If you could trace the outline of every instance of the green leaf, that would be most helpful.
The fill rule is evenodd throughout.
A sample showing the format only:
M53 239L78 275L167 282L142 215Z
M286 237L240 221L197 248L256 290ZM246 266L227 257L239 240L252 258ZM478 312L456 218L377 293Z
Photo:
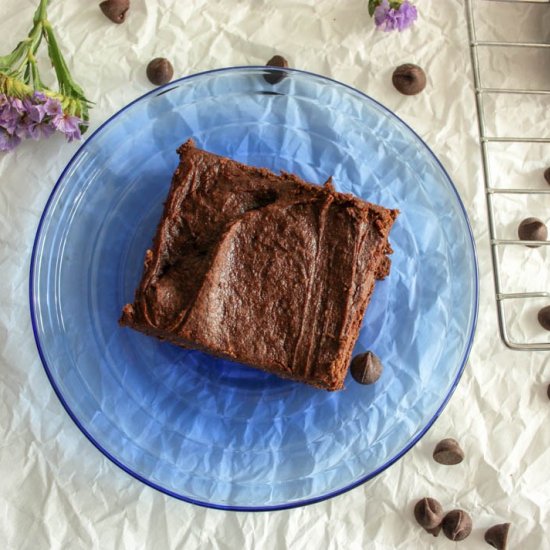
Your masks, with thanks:
M376 8L380 3L380 0L369 0L368 8L369 14L372 17Z
M81 87L73 80L57 42L54 31L48 21L43 22L43 30L48 46L48 53L56 74L61 94L75 100L78 106L78 112L76 113L83 121L87 123L89 119L89 111L88 107L92 104L87 100ZM87 125L81 125L81 132L85 133L87 129Z
M23 82L28 85L31 85L31 68L30 64L25 65L25 69L23 75Z
M75 82L71 76L67 65L57 42L54 31L48 21L43 22L43 29L48 46L48 50L49 56L55 71L60 88L61 93L68 96L77 98L89 104L81 87Z
M0 56L0 67L5 68L10 68L17 64L21 62L27 54L30 47L32 41L28 38L19 43L13 51L9 54L5 56Z

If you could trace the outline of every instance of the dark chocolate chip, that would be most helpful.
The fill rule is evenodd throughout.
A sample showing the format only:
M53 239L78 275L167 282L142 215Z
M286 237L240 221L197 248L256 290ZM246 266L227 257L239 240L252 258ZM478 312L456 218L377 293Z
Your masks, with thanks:
M425 529L429 531L434 529L440 526L443 516L443 509L439 502L433 498L425 497L417 502L414 508L414 515L417 522ZM437 537L437 534L433 535Z
M426 75L423 69L416 65L408 63L398 66L394 71L392 75L392 81L395 88L401 93L405 95L415 95L423 91L426 86Z
M550 167L549 167L545 170L544 175L544 177L547 183L550 185Z
M538 321L542 327L546 330L550 331L550 306L546 306L539 310L538 315Z
M454 541L459 541L463 540L469 536L472 530L472 520L468 513L462 510L457 509L451 511L446 514L442 521L442 528L446 537Z
M155 58L147 64L146 74L151 83L159 86L168 83L172 79L174 70L172 64L166 58Z
M486 542L498 550L507 550L507 543L508 535L511 523L504 523L495 525L488 529L485 533L484 538Z
M518 236L520 240L546 241L548 235L548 231L546 226L542 220L534 217L530 217L523 220L518 227ZM538 245L526 245L532 248L538 247Z
M461 463L464 458L464 453L459 444L455 439L447 438L440 441L436 446L433 453L434 460L439 463L445 465L455 465Z
M550 401L550 383L547 388L547 396Z
M117 24L120 24L124 22L128 11L130 6L130 0L105 0L99 4L99 6L104 15L113 22Z
M381 376L383 368L379 359L373 352L369 351L368 352L358 355L353 359L350 368L352 376L358 383L367 385L375 383Z
M279 82L285 78L286 74L284 71L267 71L264 75L264 79L269 83L273 85ZM279 55L274 55L266 64L266 66L275 67L286 68L289 66L287 60L283 57Z

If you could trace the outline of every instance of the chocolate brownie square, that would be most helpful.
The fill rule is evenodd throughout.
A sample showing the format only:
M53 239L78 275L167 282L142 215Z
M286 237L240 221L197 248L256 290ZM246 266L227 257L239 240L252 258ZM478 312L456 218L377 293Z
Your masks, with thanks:
M184 347L200 350L327 390L338 390L342 388L363 317L377 279L385 277L390 269L388 234L399 212L366 202L352 195L335 192L330 180L322 186L310 184L289 173L277 175L266 169L253 167L198 149L190 139L178 149L180 159L151 249L146 251L143 276L135 294L134 302L124 307L120 324Z

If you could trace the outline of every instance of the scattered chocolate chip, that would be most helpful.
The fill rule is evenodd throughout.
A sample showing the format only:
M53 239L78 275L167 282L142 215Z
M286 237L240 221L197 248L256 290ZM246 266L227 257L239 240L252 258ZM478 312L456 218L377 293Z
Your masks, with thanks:
M442 528L446 537L454 541L459 541L463 540L469 536L472 530L472 520L468 513L462 510L457 509L451 511L446 514L442 521Z
M538 321L543 328L549 331L550 331L550 306L546 306L539 310L538 315Z
M545 170L544 175L544 177L547 183L550 185L550 167L549 167Z
M392 81L395 88L401 93L405 95L415 95L423 91L426 86L426 75L423 69L416 65L408 63L398 66L394 71L392 75Z
M146 74L151 83L159 86L168 83L172 79L174 70L172 64L166 58L155 58L147 64Z
M511 523L504 523L495 525L488 529L485 533L484 538L486 542L498 550L507 550L507 543L508 535Z
M105 0L99 4L99 6L104 15L113 22L117 24L123 23L125 19L130 6L130 0Z
M548 231L546 226L542 220L534 217L530 217L523 220L518 227L518 236L520 240L528 240L545 241L548 236ZM532 248L538 247L538 245L526 245Z
M441 525L441 523L443 516L443 509L439 502L432 498L426 497L417 502L414 508L414 515L417 523L430 532ZM433 536L437 536L438 532Z
M461 463L464 458L464 453L459 444L454 438L447 438L440 441L436 446L433 453L434 460L439 463L445 465L455 465Z
M264 79L269 83L273 85L279 82L285 78L286 74L284 71L267 71L264 75ZM283 57L279 55L274 55L266 64L266 66L285 68L289 66L287 60Z
M350 368L352 376L358 383L367 385L375 383L380 378L383 368L379 359L373 352L369 351L368 352L358 355L353 359Z
M550 401L550 383L547 388L547 396Z

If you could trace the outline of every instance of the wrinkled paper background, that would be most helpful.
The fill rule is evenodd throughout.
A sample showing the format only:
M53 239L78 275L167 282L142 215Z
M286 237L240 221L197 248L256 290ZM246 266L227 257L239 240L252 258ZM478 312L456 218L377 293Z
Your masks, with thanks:
M150 89L144 68L151 57L166 56L174 62L176 77L223 66L262 64L275 53L286 55L292 66L323 74L357 87L382 102L410 124L434 150L456 184L468 210L478 246L481 284L480 316L476 339L464 377L440 419L413 450L374 480L332 500L297 509L266 513L235 513L199 508L164 495L131 478L97 451L70 420L49 385L33 342L28 303L28 275L31 249L39 217L55 181L79 144L65 144L59 136L42 143L24 143L15 153L0 156L0 546L10 549L79 548L270 548L377 549L456 548L456 543L426 535L412 520L412 507L418 498L429 495L439 499L447 510L458 506L472 513L474 532L460 547L476 550L488 548L482 537L485 529L495 523L511 521L510 548L540 549L547 545L550 526L550 405L545 392L550 379L550 353L508 351L498 334L464 0L416 0L421 17L412 32L386 34L375 31L366 11L367 0L134 0L126 23L118 27L104 18L94 1L53 0L50 12L74 74L96 105L92 112L92 130L127 103ZM518 5L487 0L476 0L479 37L488 40L550 41L550 5ZM483 54L482 65L486 86L550 87L550 59L546 52L493 50ZM550 137L550 96L529 98L507 97L486 102L488 126L500 134ZM514 146L494 146L492 159L494 186L546 188L541 172L550 164L550 145ZM550 289L549 248L529 249L506 248L501 255L505 291ZM503 198L497 207L498 236L513 238L518 221L531 214L549 220L550 195L541 199ZM35 3L30 0L2 0L0 11L0 49L6 53L28 31ZM429 75L427 91L414 98L399 95L390 84L393 67L404 62L417 62ZM511 336L521 340L550 340L532 319L539 304L509 304ZM430 459L435 442L448 435L459 439L468 456L460 466L444 467Z

